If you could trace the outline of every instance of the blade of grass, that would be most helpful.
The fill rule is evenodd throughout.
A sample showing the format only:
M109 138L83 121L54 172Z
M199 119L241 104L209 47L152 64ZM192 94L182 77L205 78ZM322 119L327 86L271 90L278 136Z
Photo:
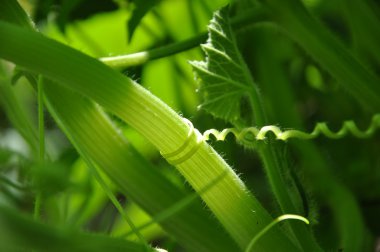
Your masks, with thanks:
M40 251L69 251L82 252L86 251L90 252L103 251L120 251L143 252L147 251L145 247L139 244L123 239L114 238L102 235L85 233L67 228L58 228L42 224L22 215L13 209L8 208L0 205L0 228L1 234L0 238L2 249L9 251L24 251L32 249ZM153 249L148 251L154 251Z
M99 171L95 164L90 160L86 158L86 155L81 155L86 161L87 164L91 169L95 178L109 198L114 206L125 221L130 227L132 231L132 233L136 235L142 245L146 246L146 247L148 251L149 246L147 242L143 236L136 227L132 220L129 217L125 212L123 208L112 191L108 186L104 180L103 180Z
M37 90L38 94L38 119L39 141L39 157L38 159L40 164L44 163L45 155L45 134L44 113L44 108L43 101L44 103L43 82L43 78L41 74L38 78L38 86ZM37 192L36 199L35 197L34 212L34 220L38 220L40 216L41 207L42 203L42 192Z

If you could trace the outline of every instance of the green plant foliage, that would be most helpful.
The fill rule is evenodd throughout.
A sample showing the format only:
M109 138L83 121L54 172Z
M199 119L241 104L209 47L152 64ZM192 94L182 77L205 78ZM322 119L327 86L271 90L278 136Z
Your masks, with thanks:
M204 100L200 107L215 116L231 122L235 122L244 116L241 111L243 103L243 99L247 97L252 87L252 81L247 77L245 64L241 57L235 42L228 16L228 8L224 8L215 13L208 27L209 31L209 38L207 44L203 44L202 48L206 54L206 61L192 62L193 69L201 84L199 90L203 94Z
M76 231L69 228L71 227L62 228L58 228L36 222L23 215L3 206L0 206L0 229L1 235L0 240L3 251L23 251L31 249L41 251L73 251L77 252L104 251L104 250L118 252L116 251L146 252L155 250L151 249L148 250L141 245L118 238L112 238L108 236L97 234L92 234Z
M376 248L380 234L380 160L379 156L380 98L379 77L380 61L379 31L380 4L374 1L276 0L112 0L50 0L44 1L10 0L1 2L0 13L0 251L164 251L217 252L244 251L313 251L371 252Z
M251 241L244 252L248 252L253 251L254 246L259 239L275 225L282 221L287 220L293 219L294 220L299 220L304 222L309 225L309 221L305 218L301 216L288 214L289 215L283 215L278 217L274 220L251 240Z
M184 141L188 135L189 125L177 114L161 101L131 80L113 70L108 68L96 60L54 41L47 39L40 35L5 23L0 22L0 32L3 36L0 51L4 58L10 59L35 72L42 72L46 77L56 81L95 100L108 109L122 118L129 124L137 129L154 144L163 153L171 151L177 147L179 142ZM210 146L203 142L197 146L196 155L190 155L186 158L180 157L182 162L176 166L184 176L191 184L195 190L199 191L209 184L210 179L218 177L222 173L228 171L228 176L214 187L212 191L201 196L215 214L241 247L245 247L251 236L271 221L271 217L254 196L248 193L244 184L228 165ZM278 229L274 229L272 238L266 237L259 242L263 247L262 243L267 244L269 250L279 242L290 249L294 250L295 246L285 234ZM44 55L45 61L35 62L31 51ZM17 43L19 37L28 37L31 43ZM86 144L82 146L97 152L100 151L92 144ZM230 218L231 213L236 211L241 213L237 216L242 220ZM52 62L61 66L54 69L47 67ZM71 74L82 70L86 71L87 75ZM96 154L95 156L104 160L107 156ZM197 161L203 163L201 172L198 167ZM197 142L192 142L189 147L193 150ZM18 46L18 50L8 50L10 47ZM59 93L53 101L63 97ZM87 131L80 133L82 140ZM205 240L213 246L218 244ZM105 82L113 86L104 86ZM222 195L224 202L219 199ZM116 174L114 178L121 178ZM241 196L236 198L236 193ZM230 207L226 208L226 202ZM236 245L230 242L230 246ZM195 244L193 241L188 244ZM195 231L194 235L199 235ZM173 129L174 124L177 128ZM273 243L274 238L277 242Z
M94 1L90 0L65 0L61 1L53 0L46 0L35 3L35 19L37 22L44 21L54 12L54 19L57 26L63 33L66 32L66 28L69 23L72 23L82 19L86 19L99 12L105 12L115 10L117 7L116 1L98 0Z
M145 15L148 11L150 11L153 7L159 3L159 0L148 1L140 0L133 0L134 8L132 17L128 21L128 32L129 30L128 38L131 39L135 30L139 24L141 20Z
M250 72L241 55L232 31L228 16L228 8L224 8L214 14L214 18L211 22L209 34L209 40L213 44L210 46L206 46L207 62L202 69L208 71L208 75L203 75L201 79L204 87L211 86L217 90L220 86L220 80L210 79L209 75L224 76L221 87L225 87L225 89L219 89L221 96L217 97L217 92L211 92L211 97L206 93L206 98L203 104L207 104L213 102L218 105L207 111L217 117L221 117L230 122L237 128L245 127L253 122L257 125L262 125L267 123L266 114L262 104L260 94L256 83L254 83ZM289 169L286 162L281 162L282 157L279 154L279 147L275 145L268 146L262 145L256 145L254 139L264 139L268 127L263 127L260 131L256 131L257 134L243 134L239 136L240 143L249 148L257 149L262 160L274 193L283 212L302 213L301 206L301 198L298 190L293 184L292 176L280 173ZM303 250L321 250L314 241L310 233L303 226L297 225L291 225L292 232L295 232L299 243ZM240 85L246 88L236 90L236 81L240 79ZM233 108L233 116L227 108ZM222 58L218 58L213 55L222 55ZM200 69L195 67L197 75ZM250 131L241 131L252 133L252 127ZM281 135L275 130L276 135ZM227 97L232 94L233 98ZM220 46L227 44L227 46L222 47ZM236 60L225 60L230 59Z

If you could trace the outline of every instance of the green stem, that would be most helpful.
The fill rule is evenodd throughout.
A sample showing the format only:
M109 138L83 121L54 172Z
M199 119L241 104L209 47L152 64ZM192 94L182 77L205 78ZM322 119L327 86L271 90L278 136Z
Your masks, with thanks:
M279 205L283 213L288 214L301 214L292 200L290 194L289 187L285 181L284 173L289 170L286 163L282 162L278 154L279 145L273 142L265 143L259 142L257 145L258 152L264 164L264 168L268 178L271 187ZM256 126L260 127L267 124L267 117L257 85L253 79L249 69L241 55L242 54L238 54L239 60L243 69L247 82L252 84L249 96L250 107L252 108L252 117ZM295 238L298 242L304 251L319 251L321 250L315 241L309 229L308 229L303 225L299 223L289 223L290 226ZM234 41L233 45L237 45L237 41ZM239 49L235 47L235 51L239 52Z
M119 185L121 189L129 195L151 215L162 211L174 204L186 195L165 178L139 155L119 134L100 109L87 99L73 92L68 91L50 82L46 87L48 105L50 111L63 128L75 146L102 168ZM222 231L215 222L209 218L209 213L205 212L200 202L195 201L190 206L163 223L164 228L185 247L192 251L238 251L236 245L228 235ZM78 80L88 75L81 71L86 68L91 73L98 73L91 70L92 63L104 70L97 76L89 77L96 83L98 77L111 75L111 79L104 79L95 86L102 87L104 83L116 84L111 90L121 84L122 90L126 91L137 86L128 85L136 85L122 75L105 67L96 60L74 52L87 62L80 62L74 68L82 65L83 69L77 69L77 73L68 70L65 66L69 66L74 61L68 60L65 64L58 59L54 59L55 63L61 64L61 67L56 65L54 69L62 72L56 76L66 77L71 76ZM16 16L28 19L22 9ZM8 13L7 8L0 8L0 18L3 12ZM46 65L43 69L51 69L53 65ZM58 52L63 52L68 49L65 45L63 51L58 48ZM17 1L8 1L14 5L18 5ZM0 51L4 44L0 43ZM112 100L112 95L107 99ZM101 93L105 90L97 90ZM286 238L283 243L287 244ZM158 99L151 96L153 100ZM147 112L149 108L144 108ZM215 244L215 240L220 241ZM43 49L38 46L36 48Z
M122 68L134 66L143 64L149 61L169 56L194 48L198 46L207 39L207 34L208 33L204 32L189 39L149 50L130 54L110 57L104 57L100 59L103 63L111 67L118 68ZM234 27L239 28L250 25L253 23L261 22L266 20L266 13L264 13L262 9L258 8L256 9L250 10L233 18L231 21L231 23Z
M43 100L44 94L43 90L44 82L43 77L41 74L38 79L38 118L39 138L39 159L40 163L43 163L45 158L45 131L44 106Z
M90 159L86 158L86 155L81 155L85 160L87 164L91 169L95 178L106 194L123 219L124 219L131 229L133 234L135 234L141 243L145 246L147 251L149 250L149 246L141 233L132 220L125 212L125 211L121 205L112 191L106 183L101 176L101 175L97 169L96 164L92 161Z
M41 206L42 200L42 196L40 192L39 191L36 195L35 201L34 204L34 209L33 216L35 220L38 220L40 218Z
M109 57L100 58L100 61L109 66L115 68L122 68L134 66L143 64L151 60L157 59L169 56L188 50L197 46L206 40L207 36L207 33L203 33L187 40L171 44L150 50L124 55Z
M94 162L118 185L121 191L127 195L150 215L154 216L168 209L186 196L184 192L180 190L161 174L134 149L127 142L118 132L104 113L89 100L56 84L50 83L45 88L47 103L49 110L73 144L86 159ZM238 249L230 237L217 228L217 224L210 220L207 212L203 211L201 202L195 201L185 209L159 224L186 248L191 251L234 251ZM199 227L206 232L208 236L198 231ZM214 243L213 239L221 240L221 243Z
M298 207L294 203L290 196L291 191L288 189L289 187L285 180L285 173L289 171L289 168L286 163L282 162L278 154L277 149L279 146L276 142L264 143L261 142L257 144L258 148L258 152L260 156L263 161L265 170L266 172L272 189L280 207L283 213L294 214L301 214ZM316 242L309 229L304 225L300 223L289 223L290 226L295 238L299 243L304 251L321 251L321 249Z
M187 138L189 126L181 117L156 97L139 85L119 73L114 71L98 61L57 42L46 38L37 33L24 30L12 25L0 21L0 56L32 71L40 73L62 85L93 99L101 105L124 120L148 139L163 153L169 153L178 149ZM201 196L226 229L242 248L246 247L252 236L268 224L272 219L255 197L248 193L244 184L234 172L216 152L207 143L201 142L194 154L176 167L197 191L207 185L211 179L226 171L228 172L227 176L211 190ZM284 234L278 228L270 230L273 234L260 240L258 246L273 251L279 246L292 250L297 250ZM196 140L192 139L188 148L180 155L186 155L196 144ZM38 62L34 59L38 57Z
M38 156L39 143L38 136L38 130L34 126L32 122L31 118L29 118L25 108L20 102L17 98L13 89L10 83L11 82L10 78L6 78L6 74L0 65L0 100L7 117L13 125L27 142L31 149L33 155Z
M38 80L38 86L37 90L38 94L38 118L39 140L39 163L42 164L44 163L45 155L45 135L44 114L44 108L43 101L44 97L43 88L43 84L44 80L42 75L39 75ZM34 207L34 219L37 220L40 218L41 207L42 203L42 192L38 191L36 195Z
M337 179L332 174L332 169L313 142L305 141L290 142L290 143L300 158L301 166L305 175L305 184L310 185L313 193L320 199L326 201L334 214L334 217L338 224L339 234L342 240L341 245L343 248L351 251L362 251L365 238L365 230L364 221L358 205L352 193ZM272 50L278 42L278 37L267 31L256 34L255 38L259 49L255 56L257 68L257 77L263 91L269 98L270 103L268 107L273 108L272 113L272 118L276 118L277 122L281 125L286 125L300 129L304 128L300 117L294 109L292 109L295 105L295 98L291 88L292 84L288 80L288 73L284 71L282 63L289 60L288 55L284 54L282 50ZM377 125L376 121L378 116L374 116L371 125L366 132L372 132ZM284 40L279 43L286 43Z
M298 0L286 0L282 1L268 0L264 0L267 6L271 11L273 20L281 27L313 57L325 69L344 87L361 103L366 107L378 112L380 108L380 92L379 79L365 68L351 53L347 51L340 41L329 32L323 25L310 15ZM328 170L321 170L321 167L327 167L325 163L315 151L315 147L304 145L297 148L299 152L310 158L305 161L305 167L309 167L309 177L313 180L320 178L323 182L316 182L312 184L317 187L316 192L318 192L327 199L334 213L340 227L342 239L342 246L351 251L358 251L362 249L365 243L365 236L366 232L362 216L355 200L350 192L332 178ZM346 205L351 207L348 208L342 207L342 202ZM356 217L347 217L351 215Z
M275 219L269 224L259 233L253 238L245 250L245 252L251 252L254 246L260 238L264 235L274 226L282 221L291 219L295 220L299 220L305 222L303 223L309 224L309 221L305 218L301 216L297 215L287 214L280 216Z

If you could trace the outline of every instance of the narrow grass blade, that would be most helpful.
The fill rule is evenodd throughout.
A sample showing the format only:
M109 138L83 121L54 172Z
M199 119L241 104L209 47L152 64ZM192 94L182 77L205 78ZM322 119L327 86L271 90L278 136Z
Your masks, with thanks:
M92 234L81 232L68 228L58 228L37 222L19 213L13 209L0 205L0 231L1 233L0 240L3 251L24 251L29 250L65 252L66 251L85 252L110 251L115 252L120 251L143 252L147 251L145 246L124 239L114 238L99 234ZM153 249L149 251L155 251Z

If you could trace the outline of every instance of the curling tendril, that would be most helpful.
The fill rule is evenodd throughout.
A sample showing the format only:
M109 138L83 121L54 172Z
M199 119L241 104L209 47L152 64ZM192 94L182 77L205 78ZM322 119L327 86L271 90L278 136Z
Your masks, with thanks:
M224 141L226 137L230 134L234 135L237 141L244 143L249 144L256 140L265 140L268 133L273 132L275 139L285 141L291 138L306 140L313 139L321 135L333 139L339 139L348 135L349 133L356 138L370 138L380 126L380 114L375 114L372 118L370 124L366 130L359 129L354 121L350 120L343 122L342 126L339 130L334 132L327 126L326 122L321 122L316 124L313 131L309 133L293 129L287 130L282 130L277 126L271 125L260 128L254 127L245 128L241 130L238 130L234 128L228 128L221 131L214 129L210 129L206 131L201 135L198 130L194 128L192 124L188 119L184 118L183 119L189 126L189 131L187 137L180 147L173 151L168 153L161 153L166 160L173 165L178 165L189 159L193 155L196 153L199 147L202 142L210 140L210 136L212 136L218 141Z
M370 138L380 126L380 114L375 114L372 118L370 124L366 130L359 129L353 120L344 121L341 128L337 131L333 131L327 126L326 122L321 122L316 124L312 132L309 133L293 129L287 130L282 130L277 126L271 125L260 128L254 127L245 128L242 130L238 130L234 128L228 128L221 131L214 129L209 129L203 133L203 140L210 140L210 136L212 136L218 141L224 141L228 134L234 135L237 141L258 140L265 140L268 133L273 132L275 139L285 141L291 138L306 140L314 139L321 135L323 135L328 138L335 139L340 139L348 135L349 133L356 138Z

